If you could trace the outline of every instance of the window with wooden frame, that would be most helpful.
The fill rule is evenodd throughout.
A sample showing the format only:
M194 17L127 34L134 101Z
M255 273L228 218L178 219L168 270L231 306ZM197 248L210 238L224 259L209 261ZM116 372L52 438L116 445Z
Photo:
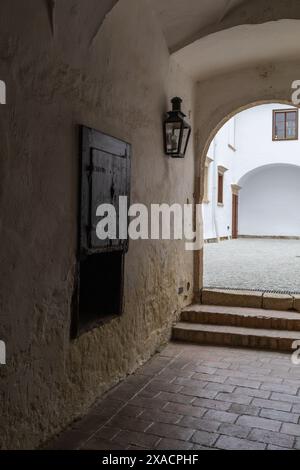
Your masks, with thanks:
M283 109L281 110L273 110L273 141L298 140L298 109Z
M224 200L224 174L219 172L218 175L218 204L223 204Z
M224 175L227 170L228 172L228 169L222 166L218 166L218 178L217 197L217 201L218 205L223 205L224 203Z

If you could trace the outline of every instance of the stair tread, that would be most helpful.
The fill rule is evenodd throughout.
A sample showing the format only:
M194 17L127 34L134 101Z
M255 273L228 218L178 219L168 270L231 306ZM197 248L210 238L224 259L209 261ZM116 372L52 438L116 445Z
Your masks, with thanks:
M196 304L183 309L184 313L192 312L197 313L205 313L233 315L237 315L247 317L251 317L274 318L300 321L300 314L296 312L289 311L269 310L256 308L238 307L221 306Z
M198 323L180 322L174 327L175 331L177 329L195 331L200 331L220 333L236 334L249 336L253 336L279 338L296 339L300 339L300 332L298 331L277 330L240 327L220 325L211 325Z

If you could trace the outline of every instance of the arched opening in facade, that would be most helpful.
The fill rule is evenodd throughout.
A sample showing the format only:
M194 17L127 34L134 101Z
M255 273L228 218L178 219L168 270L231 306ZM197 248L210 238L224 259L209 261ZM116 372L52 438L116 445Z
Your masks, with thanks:
M204 266L203 285L207 288L217 288L259 290L299 293L298 276L298 258L300 251L300 220L298 210L300 199L299 124L297 108L286 103L270 102L252 106L235 114L220 126L208 145L203 174L203 197L202 202L203 216Z

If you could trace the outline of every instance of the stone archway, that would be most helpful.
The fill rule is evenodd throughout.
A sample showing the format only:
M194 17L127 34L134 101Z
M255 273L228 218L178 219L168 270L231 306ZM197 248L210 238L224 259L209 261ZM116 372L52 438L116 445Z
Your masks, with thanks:
M260 104L277 102L290 105L292 92L291 85L293 81L300 77L300 66L299 62L290 62L277 64L271 63L262 66L260 65L216 77L212 79L199 82L196 87L195 136L196 155L200 157L195 159L195 202L202 203L204 187L204 171L206 155L211 142L217 132L231 117L242 111ZM201 290L203 286L203 249L194 253L194 292L195 300L199 300Z

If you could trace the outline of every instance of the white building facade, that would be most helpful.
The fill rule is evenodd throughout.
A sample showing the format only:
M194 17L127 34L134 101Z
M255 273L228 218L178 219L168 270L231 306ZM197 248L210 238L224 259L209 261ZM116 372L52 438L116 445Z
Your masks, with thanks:
M208 241L216 241L229 238L246 237L279 237L296 238L300 237L300 151L298 109L285 105L275 103L257 106L240 113L226 123L218 132L210 145L206 162L203 207L204 239Z

